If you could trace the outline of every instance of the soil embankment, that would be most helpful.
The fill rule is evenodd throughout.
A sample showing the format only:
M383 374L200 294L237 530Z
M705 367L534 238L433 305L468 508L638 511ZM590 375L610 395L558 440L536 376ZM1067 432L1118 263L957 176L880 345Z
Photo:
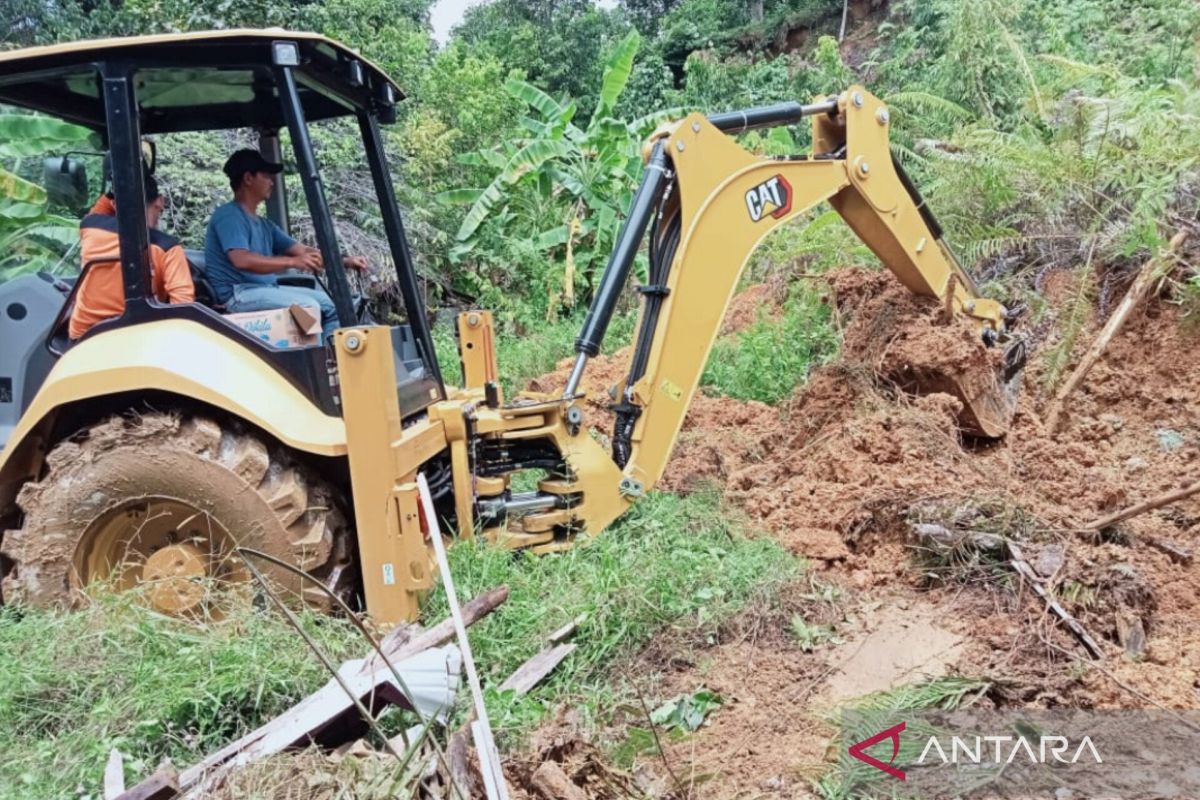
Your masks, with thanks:
M707 687L723 694L727 704L698 732L665 749L674 770L699 774L697 797L731 797L748 790L783 797L809 797L809 778L821 771L828 734L818 713L851 696L935 675L960 674L991 682L985 701L1000 706L1101 708L1196 707L1200 696L1200 562L1182 560L1157 545L1193 551L1200 541L1200 497L1138 516L1099 537L1081 532L1082 523L1200 478L1200 351L1172 305L1153 301L1136 314L1068 406L1066 424L1053 436L1041 424L1042 363L1032 357L1013 427L1001 442L964 441L956 425L958 401L944 393L915 397L898 388L907 369L971 367L985 371L993 357L967 328L944 325L934 302L913 297L887 274L847 269L829 276L844 341L840 358L820 369L782 407L697 395L662 483L679 492L711 481L761 528L813 564L814 588L803 588L732 626L718 642L692 643L687 656L665 649L644 653L639 668L661 675L660 697ZM913 535L914 523L938 524L952 531L998 535L1016 543L1043 583L1105 649L1097 665L1002 559L968 548L938 554ZM607 387L621 377L624 352L594 362L585 381L592 405L591 422L608 434ZM814 647L799 647L788 626L797 617L830 630L829 639ZM662 774L663 762L647 760L646 773ZM549 385L563 377L556 373L535 383Z

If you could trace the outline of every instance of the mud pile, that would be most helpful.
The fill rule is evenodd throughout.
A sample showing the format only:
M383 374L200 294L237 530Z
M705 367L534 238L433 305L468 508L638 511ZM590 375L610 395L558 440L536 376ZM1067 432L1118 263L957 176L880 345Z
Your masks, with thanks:
M948 394L910 395L904 377L930 366L990 375L996 352L982 346L970 325L945 325L936 302L911 295L889 274L850 269L829 276L844 343L839 360L820 369L780 409L725 398L695 397L661 487L684 492L707 481L721 486L726 496L779 541L855 591L930 590L915 559L910 522L962 507L1000 508L1012 513L985 519L988 530L1021 542L1027 559L1061 565L1053 581L1069 609L1117 656L1132 624L1145 632L1147 645L1134 662L1123 656L1113 668L1163 703L1193 705L1200 700L1200 609L1197 564L1180 564L1147 543L1164 540L1189 550L1200 543L1200 499L1196 498L1132 519L1100 542L1077 533L1084 522L1200 478L1200 352L1172 306L1153 302L1131 321L1069 405L1066 425L1053 437L1041 425L1042 366L1034 354L1010 434L999 442L964 441L955 422L960 403ZM1023 663L1031 687L1038 682L1067 657L1031 638L1030 613L1052 644L1076 652L1079 646L1057 625L1045 621L1043 604L1012 582L1002 587L954 586L957 613L972 618L975 647L959 666L986 671ZM589 368L591 421L609 429L604 388L621 378L626 353L620 353ZM1099 678L1074 684L1084 705L1130 701ZM566 373L561 371L548 379L560 387ZM1031 688L1023 700L1042 702Z

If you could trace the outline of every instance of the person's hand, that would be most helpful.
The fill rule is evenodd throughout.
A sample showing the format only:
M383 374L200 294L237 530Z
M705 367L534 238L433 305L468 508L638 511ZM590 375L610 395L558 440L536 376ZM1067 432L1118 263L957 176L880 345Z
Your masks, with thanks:
M366 272L369 268L366 258L362 256L345 256L343 259L343 264L345 268L357 270L361 272Z
M299 254L292 257L292 267L315 274L322 271L323 267L323 263L319 251L314 248L308 248Z

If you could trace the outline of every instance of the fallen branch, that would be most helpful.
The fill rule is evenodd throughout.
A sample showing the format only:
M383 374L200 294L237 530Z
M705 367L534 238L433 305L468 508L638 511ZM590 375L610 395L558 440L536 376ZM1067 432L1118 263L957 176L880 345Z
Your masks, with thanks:
M437 625L414 636L403 644L392 658L397 660L409 657L430 648L439 646L448 642L455 636L454 622L452 617L448 617ZM508 587L501 585L481 594L464 604L461 609L464 626L468 627L493 611L507 600L509 592Z
M1186 487L1168 492L1093 521L1083 526L1087 530L1099 531L1141 514L1190 497L1200 492L1200 480Z
M1153 284L1160 277L1159 265L1178 249L1188 237L1189 231L1183 230L1175 234L1162 252L1156 254L1146 261L1118 307L1114 312L1093 344L1050 405L1046 417L1046 428L1052 434L1057 431L1065 401L1076 389L1102 355L1113 337L1119 332L1132 311L1144 298Z
M1010 542L1009 547L1012 557L1009 563L1024 581L1043 601L1049 610L1057 616L1063 624L1088 652L1096 660L1103 658L1103 652L1100 646L1088 633L1081 623L1072 616L1050 593L1041 582L1032 568L1023 558L1019 549L1016 545Z

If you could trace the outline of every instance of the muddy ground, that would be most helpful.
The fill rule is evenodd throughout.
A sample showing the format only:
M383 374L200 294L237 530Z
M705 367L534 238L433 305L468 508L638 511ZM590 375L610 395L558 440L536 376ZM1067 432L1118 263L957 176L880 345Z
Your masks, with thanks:
M640 789L660 796L813 798L811 781L828 767L826 712L849 699L933 676L963 675L990 683L980 702L997 707L1196 708L1200 698L1200 562L1181 563L1162 547L1193 550L1200 540L1200 498L1196 497L1129 520L1099 536L1080 530L1086 521L1197 480L1200 449L1200 338L1187 332L1176 306L1154 299L1137 312L1069 404L1065 422L1055 435L1043 427L1044 353L1055 336L1053 316L1042 322L1051 333L1031 358L1012 431L999 443L964 439L956 424L957 400L941 393L918 398L897 390L893 380L907 365L984 363L988 358L969 329L944 325L934 304L912 297L888 275L848 269L831 275L829 301L836 304L845 344L838 360L817 370L780 409L726 398L696 397L663 483L677 492L712 483L758 527L812 564L807 579L768 608L751 609L710 641L662 640L641 655L627 673L643 677L641 689L660 699L706 687L721 694L725 702L695 734L665 743L664 755L642 755L629 773ZM578 741L573 721L561 717L538 733L526 763L557 759L593 797L621 796L611 778L597 778L598 752ZM978 545L989 534L1013 541L1038 577L1099 643L1104 655L1096 663L998 554ZM607 436L606 388L620 377L626 352L592 362L586 380L593 424ZM734 302L732 331L771 311L780 294L775 287L755 287ZM947 551L914 534L915 524L939 525L968 541ZM826 632L822 641L802 644L791 628L797 618ZM632 715L598 737L617 744L639 721ZM1051 276L1044 290L1053 306L1066 278ZM561 385L561 369L533 386Z

